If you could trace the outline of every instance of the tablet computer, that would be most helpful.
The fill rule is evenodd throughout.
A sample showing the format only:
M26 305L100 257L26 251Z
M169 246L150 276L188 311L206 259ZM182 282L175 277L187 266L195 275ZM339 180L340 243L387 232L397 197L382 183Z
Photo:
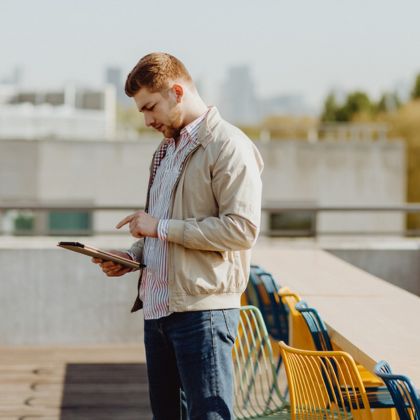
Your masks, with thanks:
M122 257L100 249L77 242L70 242L60 241L57 246L61 247L68 250L86 255L93 257L99 258L105 261L112 261L126 267L134 269L144 268L145 265L127 258Z

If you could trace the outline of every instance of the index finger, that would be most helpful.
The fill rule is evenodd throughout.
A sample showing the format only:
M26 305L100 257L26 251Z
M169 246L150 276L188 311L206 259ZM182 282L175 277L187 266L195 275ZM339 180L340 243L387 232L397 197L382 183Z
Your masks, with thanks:
M119 222L116 226L117 229L121 228L123 226L128 223L133 219L134 215L135 214L130 214L132 215L127 216Z

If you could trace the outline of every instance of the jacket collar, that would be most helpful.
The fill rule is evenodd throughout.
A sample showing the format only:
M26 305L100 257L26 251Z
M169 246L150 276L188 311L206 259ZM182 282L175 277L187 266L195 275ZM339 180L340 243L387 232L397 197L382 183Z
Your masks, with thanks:
M212 141L214 137L214 130L217 125L222 121L222 119L219 112L215 106L212 106L209 111L199 131L197 140L199 144L205 148Z
M219 124L222 120L221 116L218 110L215 106L211 106L199 130L197 140L198 143L205 148L212 141L214 137L214 130L217 124ZM167 139L163 138L156 150L157 151L161 151L165 149L161 158L161 160L164 156L166 151L165 144L167 141Z

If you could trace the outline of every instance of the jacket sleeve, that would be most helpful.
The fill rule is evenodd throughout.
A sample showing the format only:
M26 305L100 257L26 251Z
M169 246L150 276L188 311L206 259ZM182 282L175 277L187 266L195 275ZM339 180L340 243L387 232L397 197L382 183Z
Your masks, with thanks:
M237 142L227 141L220 153L213 168L212 186L213 194L219 208L219 213L217 217L207 217L201 220L191 218L184 220L169 220L167 240L191 249L214 251L241 250L251 248L256 241L259 231L261 212L261 201L262 189L261 174L263 166L262 159L258 151L251 141L247 139L246 141Z
M134 260L138 262L142 262L143 255L144 239L144 238L139 239L139 240L132 244L132 246L127 250L126 251Z

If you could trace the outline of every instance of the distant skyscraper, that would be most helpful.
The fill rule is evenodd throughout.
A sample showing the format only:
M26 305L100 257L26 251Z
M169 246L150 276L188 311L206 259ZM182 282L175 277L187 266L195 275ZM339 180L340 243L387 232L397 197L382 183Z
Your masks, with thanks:
M124 104L130 103L129 98L125 95L122 76L122 72L120 68L113 66L109 66L111 67L106 67L105 72L105 82L114 86L115 88L117 98L117 102Z
M260 119L259 102L255 92L255 86L248 66L239 66L231 67L228 71L227 77L222 87L220 108L225 118L235 124L244 124L244 125L257 123Z
M23 70L21 66L15 66L12 77L13 83L16 85L20 85L22 81L23 77Z
M4 77L3 75L0 80L0 84L5 84L17 86L22 82L23 76L23 68L20 66L16 65L12 70L9 75L9 76Z

